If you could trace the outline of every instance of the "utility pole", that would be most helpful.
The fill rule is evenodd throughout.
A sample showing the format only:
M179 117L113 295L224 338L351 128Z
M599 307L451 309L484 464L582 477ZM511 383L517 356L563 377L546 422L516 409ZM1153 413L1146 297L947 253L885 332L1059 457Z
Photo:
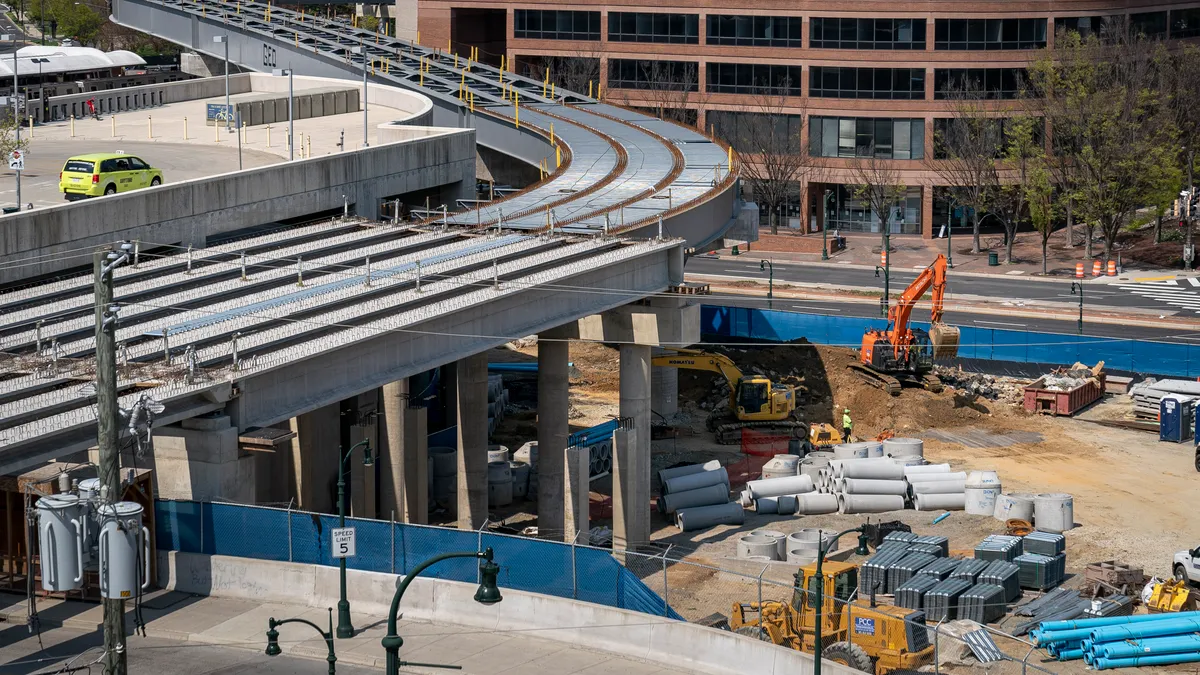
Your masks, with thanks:
M1079 335L1083 334L1084 295L1083 280L1076 282L1072 282L1071 291L1072 295L1078 295L1078 308L1077 331Z
M127 243L120 252L99 251L94 254L95 289L97 421L99 457L99 475L103 502L114 503L121 501L120 463L118 443L120 426L118 414L115 332L116 314L113 304L113 270L128 259ZM108 675L126 675L127 667L124 600L103 599L104 655L104 672Z

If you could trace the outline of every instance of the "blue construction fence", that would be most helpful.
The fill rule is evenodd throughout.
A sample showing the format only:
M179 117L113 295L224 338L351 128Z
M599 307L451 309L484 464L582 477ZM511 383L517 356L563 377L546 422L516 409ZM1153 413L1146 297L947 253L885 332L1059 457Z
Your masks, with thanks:
M499 587L578 600L682 620L660 597L605 549L499 534L347 517L346 525L356 528L356 556L347 560L347 568L402 575L432 556L455 551L479 551L491 546L500 569ZM157 547L162 550L331 566L339 564L332 554L330 531L338 526L338 516L249 505L187 501L157 500L155 506ZM428 569L422 576L473 583L478 583L478 562L472 559L450 559Z
M1027 331L995 329L975 326L961 326L959 358L1032 363L1069 364L1077 361L1090 364L1103 360L1107 369L1147 374L1192 378L1200 376L1200 345ZM864 331L870 328L883 329L888 323L883 319L835 316L731 306L703 305L701 313L701 331L708 339L766 341L787 341L804 338L813 343L854 347L860 346ZM929 323L912 322L914 326L929 329Z

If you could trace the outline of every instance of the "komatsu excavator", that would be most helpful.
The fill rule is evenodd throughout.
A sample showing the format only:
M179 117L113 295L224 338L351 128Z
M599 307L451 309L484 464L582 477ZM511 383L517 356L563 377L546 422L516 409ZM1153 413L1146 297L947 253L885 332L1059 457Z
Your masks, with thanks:
M959 328L942 323L947 267L946 257L940 253L935 261L922 272L905 291L897 303L888 310L888 328L884 330L867 330L862 339L859 362L849 367L863 380L894 395L899 395L904 385L921 386L932 391L941 391L941 382L932 373L934 359L948 359L957 355L960 336ZM917 302L931 288L931 328L929 332L909 326L910 315Z
M730 390L729 409L715 412L706 420L709 430L714 432L717 442L724 444L735 444L741 441L741 429L749 428L769 433L773 432L798 439L805 439L809 426L796 418L797 391L795 387L776 383L765 377L757 375L745 376L732 360L721 354L689 349L672 349L652 359L653 366L708 371L718 373L727 380Z

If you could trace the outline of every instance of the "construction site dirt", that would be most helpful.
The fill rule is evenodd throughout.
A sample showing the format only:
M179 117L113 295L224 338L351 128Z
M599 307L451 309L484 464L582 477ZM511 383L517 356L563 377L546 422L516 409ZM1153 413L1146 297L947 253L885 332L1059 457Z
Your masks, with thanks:
M851 409L855 438L870 439L884 432L923 439L927 461L951 463L955 471L995 470L1006 492L1073 494L1076 526L1066 535L1068 586L1081 585L1083 568L1090 562L1115 559L1144 569L1147 575L1169 576L1173 551L1200 543L1200 526L1187 495L1195 494L1196 478L1191 444L1160 443L1156 434L1106 426L1090 420L1121 420L1132 407L1127 396L1108 396L1074 418L1027 414L1011 391L1020 383L995 382L996 400L947 387L941 394L911 388L894 397L857 379L846 367L857 360L854 350L800 343L749 348L704 347L727 354L744 371L802 387L801 420L841 424L841 409ZM785 599L794 567L785 563L750 563L736 558L736 541L741 535L762 527L789 533L801 528L848 529L870 521L903 520L917 533L948 536L951 548L967 555L984 536L1005 531L1001 520L957 511L935 525L936 512L901 511L871 515L779 516L746 512L745 524L682 533L667 517L653 512L653 544L646 552L695 564L670 564L665 574L671 606L692 621L713 612L728 613L731 602L749 601L747 580L762 576L772 599ZM705 372L679 371L679 413L658 421L673 427L675 436L653 442L652 475L665 466L719 459L736 483L745 457L740 446L717 444L704 424L711 410L729 392L721 376ZM618 414L618 350L599 344L572 343L571 430L604 422ZM521 375L505 384L514 390L515 407L493 438L514 448L536 437L536 374ZM494 515L517 529L537 523L533 501ZM640 558L626 562L652 585L662 586L661 559ZM536 343L497 351L493 360L534 360ZM602 500L610 489L603 480L593 483L593 500ZM611 524L606 519L593 519L593 528Z

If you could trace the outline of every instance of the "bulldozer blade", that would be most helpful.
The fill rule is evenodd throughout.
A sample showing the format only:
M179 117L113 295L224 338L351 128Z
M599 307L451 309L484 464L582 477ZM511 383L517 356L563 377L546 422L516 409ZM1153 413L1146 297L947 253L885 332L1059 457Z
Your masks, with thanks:
M932 325L930 332L930 338L933 350L933 356L934 360L950 359L957 356L960 340L960 331L958 327L942 323Z

